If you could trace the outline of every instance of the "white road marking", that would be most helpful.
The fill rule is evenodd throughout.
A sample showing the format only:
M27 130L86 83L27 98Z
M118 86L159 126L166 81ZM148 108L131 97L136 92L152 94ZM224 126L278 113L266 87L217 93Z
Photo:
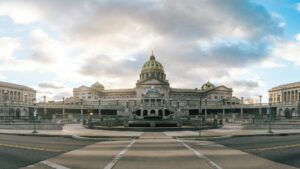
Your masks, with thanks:
M55 169L71 169L66 167L65 167L61 165L59 165L49 161L44 161L40 162L46 165Z
M194 149L182 141L183 140L176 139L177 141L181 143L187 148L193 152L197 157L201 159L205 159L214 169L222 169L222 167L221 167L217 164L215 163L211 160L202 154L198 151Z
M137 140L134 140L130 142L131 143L127 145L122 151L117 154L113 160L104 167L104 169L112 169L114 166L123 155L126 154L126 153L129 149L136 141Z

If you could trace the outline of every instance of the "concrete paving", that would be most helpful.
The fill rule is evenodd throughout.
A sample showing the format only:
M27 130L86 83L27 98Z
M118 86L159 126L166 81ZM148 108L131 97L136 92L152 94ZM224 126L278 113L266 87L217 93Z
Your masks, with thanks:
M67 169L94 169L105 168L106 165L110 163L119 152L131 142L129 141L116 141L112 142L101 142L91 145L85 147L81 149L75 150L47 160L45 160L37 164L35 164L21 169L43 169L41 168L50 169L56 168ZM58 167L53 167L53 166L57 166Z
M297 169L294 167L272 161L252 155L242 151L226 147L212 142L206 141L185 141L186 143L199 152L217 164L223 169L278 169Z
M193 154L194 153L183 146L183 145L174 139L171 138L162 133L144 133L128 152L117 164L114 169L123 169L127 168L146 169L154 168L159 169L167 169L165 168L180 169L184 168L187 169L194 169L198 168L207 169L212 169L209 165L204 159L200 159Z
M243 168L250 169L295 169L292 167L265 159L234 149L223 146L222 145L207 141L199 141L177 140L161 132L146 132L141 135L139 139L130 141L101 142L76 150L58 156L24 168L23 169L72 169L97 169L101 168L106 169L125 169L129 168L148 169L152 168L163 169L169 168L176 169L194 169L198 168L205 169L238 169Z
M95 143L95 141L90 141L74 139L70 138L58 137L43 137L29 136L7 135L0 135L0 169L16 169L48 159L75 149L78 149L86 146Z

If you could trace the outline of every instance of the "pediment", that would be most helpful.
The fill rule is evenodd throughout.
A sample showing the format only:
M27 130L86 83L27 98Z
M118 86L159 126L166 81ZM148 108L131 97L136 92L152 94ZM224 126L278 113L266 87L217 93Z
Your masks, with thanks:
M219 90L224 91L232 91L232 89L227 87L223 85L219 86L214 89L221 91Z

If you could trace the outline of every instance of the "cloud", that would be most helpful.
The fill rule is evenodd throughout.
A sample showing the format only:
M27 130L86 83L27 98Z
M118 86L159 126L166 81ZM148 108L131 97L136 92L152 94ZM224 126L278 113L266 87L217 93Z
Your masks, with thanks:
M10 16L14 21L15 22L19 24L28 24L36 21L41 18L40 17L41 14L38 8L32 4L27 4L26 2L18 1L18 3L12 3L8 1L3 1L0 6L0 16Z
M297 3L296 6L296 10L300 12L300 3Z
M277 43L276 46L273 51L273 56L290 62L296 65L300 66L300 41L294 41L296 42L288 41L281 41Z
M0 49L1 47L0 54L0 60L5 61L6 61L12 58L13 55L20 46L20 44L18 40L19 39L8 37L0 37Z
M39 86L40 88L49 89L60 89L64 88L64 86L58 83L54 82L43 82L45 83L40 83Z
M217 79L217 82L227 82L232 80L236 83L228 87L239 87L238 82L242 86L240 91L249 89L253 90L255 83L251 88L250 81L261 79L254 77L243 81L234 77L232 71L237 71L252 64L259 63L268 57L275 39L281 37L283 32L282 18L270 13L263 7L250 1L230 0L225 1L213 0L205 0L201 1L195 0L186 1L174 0L147 0L135 1L111 0L91 1L69 0L62 1L56 0L48 1L44 0L36 1L27 0L25 6L23 1L1 1L0 6L5 5L0 10L0 15L10 16L18 24L32 24L33 30L29 31L29 40L31 47L31 53L22 59L16 59L6 66L7 70L13 64L20 65L20 69L42 71L54 73L56 77L55 81L90 82L98 80L106 86L119 88L126 87L133 87L139 75L142 64L149 59L150 51L154 50L157 60L163 63L168 78L174 87L200 87L202 83L210 79ZM19 12L9 12L9 9L18 9L22 6Z
M34 87L38 92L37 93L37 97L38 101L44 101L44 96L46 96L46 100L48 101L53 100L62 100L63 97L67 98L68 97L72 96L72 88L69 87L59 82L53 81L48 81L46 82L40 83L38 86Z
M300 34L297 34L296 36L296 40L299 41L300 41Z

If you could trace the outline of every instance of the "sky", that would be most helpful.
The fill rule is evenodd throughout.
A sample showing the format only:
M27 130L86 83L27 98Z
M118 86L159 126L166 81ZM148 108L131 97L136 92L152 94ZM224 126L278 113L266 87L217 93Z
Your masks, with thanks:
M47 96L47 100L60 100L64 97L71 97L73 88L83 85L89 86L97 80L108 89L115 88L134 88L142 67L149 58L152 50L158 61L162 63L171 87L182 88L199 88L208 81L218 85L225 85L233 89L235 96L257 100L261 94L264 102L268 100L268 89L278 85L300 81L300 0L290 0L154 0L62 0L25 0L0 0L0 80L29 86L37 90L37 97L40 101L43 96Z

